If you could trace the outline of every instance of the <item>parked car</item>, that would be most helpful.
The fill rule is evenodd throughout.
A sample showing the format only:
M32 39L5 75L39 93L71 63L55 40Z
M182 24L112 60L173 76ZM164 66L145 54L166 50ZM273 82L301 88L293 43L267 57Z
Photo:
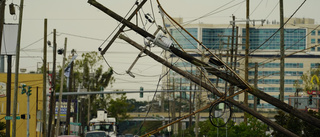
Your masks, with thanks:
M81 136L71 135L61 135L59 136L57 137L79 137Z
M89 131L91 132L87 132L85 137L110 137L105 133L107 132L101 131Z
M125 137L133 137L133 134L125 134Z

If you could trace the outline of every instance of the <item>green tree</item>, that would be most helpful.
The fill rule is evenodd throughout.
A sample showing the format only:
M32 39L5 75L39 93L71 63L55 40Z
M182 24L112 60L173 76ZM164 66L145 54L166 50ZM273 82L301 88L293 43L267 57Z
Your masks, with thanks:
M320 135L320 128L318 128L304 121L301 123L303 124L303 128L304 134L303 136L308 137L315 137ZM320 112L316 112L316 111L309 110L308 113L309 114L319 119L320 119Z
M234 122L230 120L227 124L227 126L221 127L217 127L213 126L209 120L207 120L203 122L200 122L199 126L200 130L199 136L217 136L217 135L223 137L223 136L225 137L227 133L228 135L229 136L233 136L234 134L233 128ZM224 123L223 119L218 119L218 121L214 121L216 125L220 125L224 124Z
M91 91L101 91L105 88L112 85L115 81L113 74L113 69L109 67L107 71L103 71L103 67L100 63L103 61L103 57L96 52L88 52L81 55L82 59L76 60L74 64L74 72L78 74L78 77L76 77L78 83L82 83L83 87ZM92 105L91 116L96 116L97 110L100 109L107 110L110 115L120 121L128 118L127 110L134 108L126 101L127 99L126 94L122 94L114 95L111 99L111 95L107 94L107 95L90 95L90 101Z
M134 108L134 105L129 104L127 101L127 99L126 94L119 94L115 95L108 95L103 98L97 98L94 103L96 104L93 107L94 110L102 109L108 111L108 115L112 116L110 117L115 117L118 121L119 122L123 121L129 118L128 111L129 110ZM116 96L118 97L114 98L112 98Z
M74 73L80 74L76 77L76 81L83 84L83 86L91 91L100 91L102 87L103 88L110 86L112 86L112 83L116 81L115 80L113 76L113 69L108 67L108 71L104 72L103 71L103 67L101 63L103 59L97 52L87 52L89 53L84 53L81 55L82 59L76 60L74 64Z
M217 136L223 137L227 135L227 136L232 137L246 136L247 137L267 137L270 135L266 135L266 131L268 131L268 126L265 124L261 122L256 118L250 115L248 115L248 124L246 124L243 122L238 125L234 125L236 124L234 121L230 120L227 124L227 126L221 127L220 128L213 126L209 120L203 121L205 122L200 122L200 136L204 136L202 135L209 136ZM223 119L219 119L219 125L225 124L224 123Z
M316 89L320 90L319 88L320 86L320 81L318 84L318 80L317 82L319 75L320 77L320 68L314 68L312 69L311 69L307 72L303 74L300 78L303 80L303 84L302 84L297 81L294 84L294 85L296 88L300 88L304 90L302 91L308 91ZM314 77L315 75L316 77L312 79L312 77Z
M245 136L258 137L256 136L263 137L267 137L270 135L266 135L266 131L268 131L268 126L262 122L261 122L256 118L251 115L248 114L248 121L246 125L244 122L243 122L238 125L234 126L234 130L235 134L236 137L241 136Z
M0 122L0 137L5 137L6 135L5 131L6 127L6 123L4 122Z
M295 117L293 115L287 114L282 111L278 111L278 113L275 117L276 123L277 123L285 128L299 136L308 137L315 137L319 136L320 132L320 128L318 128L310 124ZM320 119L320 113L310 110L307 113L319 119ZM285 135L278 131L275 131L271 134L277 137L285 137Z

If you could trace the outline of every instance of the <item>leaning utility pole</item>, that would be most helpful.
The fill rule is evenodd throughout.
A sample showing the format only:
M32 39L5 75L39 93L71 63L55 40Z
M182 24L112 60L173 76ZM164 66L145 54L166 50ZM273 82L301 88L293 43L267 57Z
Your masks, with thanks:
M46 68L47 60L47 19L45 19L44 22L44 40L43 51L44 49L43 54L43 67L42 65L43 71L43 91L42 96L43 94L42 99L43 101L42 102L43 106L42 107L42 136L45 137L47 136L46 131L47 127L46 129L46 108L47 108L46 106L47 102L46 104L47 99L45 98L47 98L46 93L46 83L47 67Z
M236 59L234 60L233 56L238 54L234 53L235 49L234 43L235 35L234 36L235 32L235 17L236 16L232 15L232 21L233 19L232 24L232 28L231 43L231 57L230 61L231 67L232 69L233 67L235 72L236 64ZM230 95L234 94L234 87L235 89L234 85L230 85L229 94ZM233 63L234 61L234 65Z
M67 96L67 108L66 123L66 131L69 132L65 135L69 135L70 133L70 117L71 113L70 115L71 104L72 96ZM72 92L72 84L73 68L73 60L70 61L72 61L70 65L70 73L68 79L68 91L71 92ZM74 50L72 50L72 58L74 55Z
M144 53L152 58L162 64L188 79L193 82L199 85L200 85L207 90L220 97L223 97L223 95L218 92L215 88L205 82L201 81L198 77L194 76L194 75L184 71L165 60L153 53L148 50L144 50ZM288 136L296 136L288 130L279 125L267 118L263 116L259 113L236 101L231 98L230 97L227 101L239 108L251 114L262 121L270 126L276 130L281 132ZM119 38L122 39L130 44L140 50L144 48L143 47L129 38L123 35L120 35Z
M254 82L254 86L257 90L258 88L258 64L259 63L255 62L255 69ZM257 111L257 98L258 97L254 96L254 110Z
M119 36L122 31L123 33L123 29L127 26L126 25L122 25L119 29L115 34L106 47L101 51L101 55L104 55L105 53L115 40ZM147 1L148 0L143 0L143 1L139 3L141 4L137 4L137 6L134 12L129 16L127 20L130 21L138 12Z
M55 136L58 136L60 132L60 118L61 120L60 114L61 110L62 94L63 90L64 76L64 67L67 48L67 38L65 38L65 42L64 46L63 55L62 68L61 77L60 90L59 95L58 110L57 118L56 127L56 132Z
M216 60L231 71L234 75L233 77L228 73L219 70L211 66L207 63L203 62L188 54L172 46L165 45L159 44L159 46L166 50L170 51L174 54L199 67L201 66L208 72L213 75L215 75L221 78L227 82L236 86L244 91L247 91L254 95L275 106L282 110L287 112L317 127L320 127L320 120L314 117L302 112L283 102L269 95L264 92L259 90L252 87L245 81L244 81L222 61L220 60L213 54L204 45L203 47L214 56ZM226 97L220 92L212 85L210 85L188 73L187 74L178 69L170 63L169 64L164 60L158 56L156 56L149 51L148 50L144 50L144 53L180 74L201 86L207 90L213 93L222 98ZM124 24L142 36L151 40L155 40L157 38L139 27L123 18L109 9L94 0L89 0L88 2L105 13ZM266 118L260 114L244 105L243 105L236 101L231 98L227 98L228 102L243 110L259 119L272 127L276 130L280 131L288 136L297 136L286 129L275 123ZM129 39L122 35L120 38L123 39L132 45L136 46L140 50L144 49L143 48L135 42ZM200 42L194 38L199 44ZM183 28L182 26L179 27Z
M284 71L285 64L284 61L285 63L284 56L285 58L284 49L284 28L283 24L284 26L283 11L283 0L280 0L279 7L280 5L280 57L281 55L280 60L280 100L283 101L284 101L284 74L285 76Z
M51 120L55 119L55 110L56 102L55 104L56 97L55 92L56 76L56 55L57 51L56 38L56 29L54 29L53 32L53 62L52 79L52 83L51 90L52 88L50 99L50 110L48 126L48 131L49 137L53 137L54 133L54 132L53 128L54 130L55 124L51 122L53 121Z
M248 72L249 70L248 71L249 59L248 60L249 53L249 18L250 20L249 15L249 0L246 0L246 38L245 55L245 81L248 82ZM244 92L244 105L247 106L248 106L248 92ZM244 111L244 122L247 123L247 117Z
M24 0L21 0L20 3L20 7L19 5L20 10L19 17L19 22L18 33L16 49L16 55L15 70L15 74L14 91L13 109L13 111L12 118L13 116L12 123L12 137L16 137L16 119L17 109L18 91L18 77L19 73L20 51L21 34L22 26L22 22L23 8Z

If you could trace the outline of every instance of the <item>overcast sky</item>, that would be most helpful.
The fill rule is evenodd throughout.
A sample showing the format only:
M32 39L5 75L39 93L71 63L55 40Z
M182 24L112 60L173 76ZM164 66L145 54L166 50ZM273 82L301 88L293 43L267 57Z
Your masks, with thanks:
M87 3L87 0L25 0L24 5L22 31L20 68L26 68L27 72L36 70L37 63L42 61L43 47L44 23L44 19L48 18L48 40L52 41L53 37L52 33L53 29L57 29L58 34L57 39L58 48L63 48L64 40L66 36L68 38L67 47L68 55L71 49L75 49L80 54L91 51L97 51L98 47L104 48L106 44L101 45L104 40L108 37L117 26L118 22L94 7ZM238 20L245 19L246 4L246 0L159 0L165 11L173 17L181 17L186 21L193 20L208 13L212 13L211 15L194 21L194 23L228 24L231 19L232 13ZM162 65L148 57L142 57L135 66L132 71L136 74L136 78L133 78L128 75L114 75L116 79L116 83L111 87L105 90L121 89L128 90L138 90L141 85L147 90L155 90L158 81L161 74ZM114 43L105 55L108 62L118 74L124 74L138 54L138 50L120 40L116 40L116 43ZM278 0L250 0L250 19L260 19L275 20L279 21L279 7ZM308 0L296 14L294 17L301 18L314 18L318 25L320 21L319 10L320 0ZM96 0L120 15L124 16L134 4L136 0ZM285 17L289 17L294 12L304 0L284 0L284 13ZM156 0L152 0L147 2L143 8L143 12L152 14L153 9L155 17L158 24L162 24ZM6 9L5 23L18 23L18 16L13 16L9 14L9 9ZM126 32L128 36L143 45L143 38L135 33ZM48 62L52 62L52 49L48 46ZM6 1L7 6L12 3L20 5L20 0L10 0ZM153 48L152 51L159 55L162 50L158 48ZM61 64L62 58L59 56L56 61ZM102 62L106 71L108 68L107 64ZM16 9L17 15L20 11ZM13 56L13 65L15 60Z

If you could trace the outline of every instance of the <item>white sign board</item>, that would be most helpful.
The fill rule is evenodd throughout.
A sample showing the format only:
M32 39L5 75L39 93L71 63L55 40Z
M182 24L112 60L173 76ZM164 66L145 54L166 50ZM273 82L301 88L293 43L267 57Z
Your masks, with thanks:
M15 55L16 53L17 40L18 32L18 24L4 24L3 29L2 41L1 46L1 55Z
M0 82L0 97L5 97L6 95L6 83L2 82Z

